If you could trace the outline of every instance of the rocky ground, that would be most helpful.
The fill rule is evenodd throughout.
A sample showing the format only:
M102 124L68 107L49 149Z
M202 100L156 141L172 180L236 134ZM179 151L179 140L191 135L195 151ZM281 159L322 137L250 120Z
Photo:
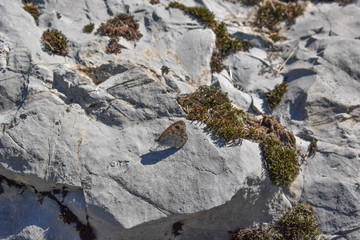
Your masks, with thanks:
M273 223L298 202L310 203L318 219L323 238L332 239L360 239L360 233L360 5L358 1L346 5L333 2L301 2L306 11L291 25L282 24L280 33L283 39L275 43L270 40L269 35L253 26L257 6L246 6L239 1L205 0L196 1L188 0L181 1L185 6L204 6L216 15L216 20L225 22L231 35L250 42L255 46L246 51L233 52L224 61L224 69L219 73L210 71L210 62L215 46L215 33L201 22L178 9L168 7L170 1L161 0L157 5L145 0L102 0L60 1L36 0L40 14L37 25L33 17L23 9L24 3L20 0L1 0L0 5L0 209L0 239L147 239L231 239L228 232L243 228L268 225ZM272 185L264 167L259 144L245 139L237 146L224 146L200 123L186 119L186 114L176 100L179 95L194 92L199 86L213 84L226 92L234 105L259 118L262 113L272 115L296 136L297 148L305 155L312 139L317 138L317 152L301 164L300 174L289 188ZM121 13L130 14L138 21L141 38L136 41L118 39L122 52L117 54L107 52L109 37L98 34L100 24ZM152 151L155 141L168 126L178 120L186 121L188 141L181 149L168 148ZM65 57L49 53L41 40L43 32L48 29L58 29L68 38L68 53ZM265 101L265 94L284 81L288 83L288 90L279 106L270 110ZM94 22L95 29L90 35L83 31L84 26Z

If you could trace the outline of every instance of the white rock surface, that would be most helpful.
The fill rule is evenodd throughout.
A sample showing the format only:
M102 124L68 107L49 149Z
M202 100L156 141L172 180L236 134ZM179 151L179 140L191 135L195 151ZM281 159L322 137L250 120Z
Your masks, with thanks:
M228 239L228 232L239 228L273 223L298 200L310 203L318 216L322 233L329 238L356 239L360 234L358 223L360 219L359 167L360 149L360 74L359 69L360 39L360 8L358 3L342 7L335 4L310 4L294 26L283 32L289 40L275 45L278 51L271 50L262 43L248 52L239 52L225 60L225 70L219 74L211 74L209 64L215 42L215 34L178 9L166 9L169 0L153 6L146 0L131 1L99 0L75 1L38 1L41 14L38 27L31 16L23 10L21 1L4 0L0 2L0 148L0 175L8 179L0 183L0 239L82 239L74 223L68 225L59 217L60 203L68 207L84 225L90 225L98 239ZM186 115L176 101L178 94L192 92L200 85L215 84L228 93L234 105L253 113L269 112L264 99L265 93L284 80L289 82L289 89L283 102L271 113L297 135L299 149L305 150L310 136L318 138L319 151L303 165L301 174L288 191L271 185L263 166L258 144L244 140L240 145L228 147L204 130L204 125L186 120ZM96 26L119 13L131 14L138 20L143 37L136 43L121 39L122 53L115 55L105 53L108 37L82 33L83 26L91 22ZM229 1L187 1L182 3L191 6L206 6L238 36L257 40L260 36L241 24L253 10ZM189 139L182 149L161 149L155 152L150 151L157 137L172 123L180 119L186 122ZM41 35L48 28L60 29L69 39L69 57L50 55L42 50ZM101 83L97 85L79 69L85 66L95 68L95 76ZM298 43L299 47L279 76L275 71ZM173 224L182 225L181 235L175 236ZM170 68L169 74L161 74L162 65ZM9 180L18 182L22 187L8 186ZM57 201L45 194L50 192ZM56 11L61 14L60 20L56 16Z

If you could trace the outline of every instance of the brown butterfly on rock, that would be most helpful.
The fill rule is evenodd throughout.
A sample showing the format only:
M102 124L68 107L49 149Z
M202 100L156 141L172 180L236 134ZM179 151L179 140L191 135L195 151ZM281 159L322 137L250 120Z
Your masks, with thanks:
M159 145L174 148L180 148L185 145L188 139L188 136L186 132L186 125L184 121L180 120L172 124L161 134L159 138L154 141L157 141Z

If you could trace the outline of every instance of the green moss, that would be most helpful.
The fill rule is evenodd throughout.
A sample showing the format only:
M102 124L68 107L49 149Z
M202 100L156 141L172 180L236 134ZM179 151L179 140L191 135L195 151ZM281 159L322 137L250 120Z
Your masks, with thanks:
M83 32L88 34L92 33L92 32L94 29L94 23L90 23L90 24L84 26L83 31Z
M299 204L284 215L281 219L278 224L280 226L284 239L305 240L313 240L317 239L320 234L318 227L317 219L314 215L310 206L310 205L301 203L303 204Z
M296 177L299 172L295 143L295 139L290 131L288 131L274 119L266 116L260 121L251 118L242 110L233 107L227 95L214 87L201 86L195 93L182 95L177 100L187 114L187 119L200 122L205 123L207 128L216 136L228 142L236 142L241 138L259 142L263 153L264 161L267 170L268 170L271 181L276 185L283 186L289 186Z
M161 2L158 0L150 0L150 4L155 5L155 4L159 4Z
M227 34L227 29L225 24L226 23L222 22L218 24L217 25L215 29L216 39L216 44L222 55L222 56L226 56L230 54L231 52L242 51L247 51L252 45L251 43L243 41L237 38L230 37L228 33Z
M216 22L214 14L207 9L203 7L188 7L178 2L171 2L169 5L170 8L175 8L183 10L186 13L193 16L205 25L213 30L216 36L216 45L217 49L214 53L212 57L210 65L212 72L219 72L223 69L222 64L223 59L228 55L234 52L239 51L246 51L253 46L251 43L229 36L226 26L224 22Z
M99 27L98 31L101 35L105 35L111 37L109 38L118 39L122 37L128 40L139 40L142 36L142 35L139 31L139 24L134 20L133 16L128 15L124 14L120 14L115 17L109 20L105 23L101 23L100 27Z
M48 30L44 31L42 35L42 40L46 50L47 50L51 53L63 56L65 56L68 54L68 50L67 43L68 41L64 34L63 34L59 31L55 29L50 30L49 28Z
M295 22L295 18L299 16L304 12L304 8L294 3L285 4L275 1L266 1L264 5L260 7L256 15L256 24L260 27L265 27L273 31L278 31L277 24L280 22L285 21L290 24Z
M310 205L301 203L296 206L287 212L276 224L266 228L256 228L240 229L236 232L232 234L231 240L282 240L286 239L297 240L314 240L319 238L320 234L318 227L317 219L313 213Z
M223 69L224 68L223 65L222 60L223 62L223 57L221 53L217 51L215 51L212 56L210 62L210 67L212 72L221 72Z
M39 25L39 16L41 15L36 4L34 3L31 3L27 4L22 8L26 11L32 15L35 21L37 26Z
M249 126L248 122L249 118L245 112L233 107L227 95L214 87L202 86L194 93L181 96L178 100L180 104L187 113L187 119L202 122L206 124L208 129L214 134L220 138L228 142L237 140L240 138L248 138L250 134L253 134L253 128Z
M177 8L182 10L186 13L193 16L194 17L200 21L205 25L209 27L213 28L216 26L217 22L216 22L214 14L207 9L208 8L200 7L187 7L184 5L180 3L176 2L171 2L169 5L170 8Z
M286 82L284 82L280 84L275 86L275 87L273 90L266 94L266 99L268 106L272 109L278 105L281 101L283 97L286 92L288 87L288 83Z
M288 186L292 183L299 173L299 168L297 158L296 150L288 146L282 145L279 141L275 140L270 137L262 142L260 144L263 154L265 165L269 173L270 180L275 184L281 186Z
M254 228L240 229L236 232L232 234L232 239L230 240L276 240L281 239L281 235L280 235L275 227L271 226L272 227L264 228Z

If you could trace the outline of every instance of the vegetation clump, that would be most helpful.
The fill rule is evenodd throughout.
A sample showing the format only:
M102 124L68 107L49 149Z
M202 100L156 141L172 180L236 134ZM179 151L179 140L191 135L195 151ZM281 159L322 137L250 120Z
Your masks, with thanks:
M90 24L85 25L83 29L83 32L89 34L93 32L94 28L94 23L90 23Z
M159 4L161 2L158 0L150 0L150 4L155 5L155 4Z
M236 232L232 234L231 240L281 240L285 239L298 240L315 240L320 236L320 232L318 226L317 219L313 213L310 205L301 203L296 206L288 211L276 224L266 228L256 228L240 229Z
M317 239L320 233L318 226L317 219L313 213L310 205L302 203L296 206L286 213L281 219L278 224L281 230L282 236L283 234L283 239Z
M271 240L280 239L280 235L274 227L263 228L259 227L261 228L257 228L239 229L237 232L233 233L232 232L232 236L231 240Z
M63 56L65 56L68 54L68 50L67 43L68 41L64 34L63 34L59 31L55 29L49 29L45 31L44 31L42 35L42 40L44 44L46 50L47 50L51 53Z
M259 142L262 150L266 169L268 170L270 178L275 185L282 186L289 186L299 173L299 169L296 150L296 145L295 138L291 132L287 130L277 121L271 117L263 115L263 119L257 120L250 117L242 110L233 107L227 95L214 87L201 86L196 92L183 95L178 98L179 103L187 114L187 119L201 122L206 124L207 129L220 138L228 142L236 143L242 138L254 141Z
M119 44L117 39L111 38L108 43L107 47L107 51L110 53L114 53L117 54L121 52L121 48L120 44Z
M278 141L270 137L260 143L263 154L266 169L268 170L270 179L275 185L282 186L288 186L292 183L299 173L299 169L296 151L296 149L289 146L283 145Z
M59 19L61 19L62 16L61 15L59 12L56 12L56 17Z
M259 27L269 33L269 37L275 42L283 38L279 34L279 28L278 24L285 21L288 24L293 24L296 18L304 12L304 8L300 6L295 3L290 3L286 4L276 1L266 1L259 9L256 15L255 25Z
M98 32L103 35L111 37L108 43L107 50L110 53L121 53L120 45L118 42L119 38L122 37L128 40L139 40L142 36L138 29L139 29L139 25L132 16L125 14L120 14L115 17L109 20L105 23L101 23L100 28L99 26Z
M28 4L24 5L23 9L32 15L35 21L37 26L39 25L39 16L41 15L36 4L34 3L26 3Z
M217 24L215 29L214 31L216 35L216 45L218 49L219 49L222 56L224 57L228 55L232 52L241 51L246 51L253 46L250 42L243 41L237 38L230 37L228 33L227 32L227 28L224 22L220 22L222 23Z
M213 30L216 36L216 45L217 49L215 50L211 59L210 67L213 72L219 72L223 69L222 62L224 58L233 52L240 51L247 51L252 45L251 43L240 40L240 39L229 36L226 26L224 22L219 22L215 20L215 15L207 9L203 7L188 7L178 2L171 2L169 5L170 8L176 8L181 10L197 19L206 26Z
M304 12L304 8L294 3L290 3L286 4L275 1L266 1L264 5L260 7L256 15L256 24L260 27L265 27L271 30L277 31L277 24L280 22L285 21L290 24L294 23L296 18Z
M139 40L142 36L138 29L139 29L139 25L132 16L125 14L120 14L115 17L111 19L110 19L105 23L101 23L100 27L99 27L98 31L101 35L105 35L108 36L113 39L118 39L121 37L123 37L128 40Z
M288 83L286 82L284 82L280 84L275 86L275 87L273 90L266 94L266 99L268 106L272 109L278 105L281 101L283 97L286 92L288 87Z
M202 122L206 124L208 129L220 138L221 138L228 142L230 141L234 141L240 138L247 138L255 132L254 126L251 127L250 120L245 112L239 109L233 107L227 95L214 87L201 86L195 93L183 95L178 99L179 103L188 114L187 118L190 120L194 120Z
M184 5L178 2L171 2L169 5L170 8L177 8L182 10L186 13L193 16L193 17L197 19L208 27L212 28L212 29L216 27L217 22L215 19L215 18L214 14L207 9L203 7L187 7Z

